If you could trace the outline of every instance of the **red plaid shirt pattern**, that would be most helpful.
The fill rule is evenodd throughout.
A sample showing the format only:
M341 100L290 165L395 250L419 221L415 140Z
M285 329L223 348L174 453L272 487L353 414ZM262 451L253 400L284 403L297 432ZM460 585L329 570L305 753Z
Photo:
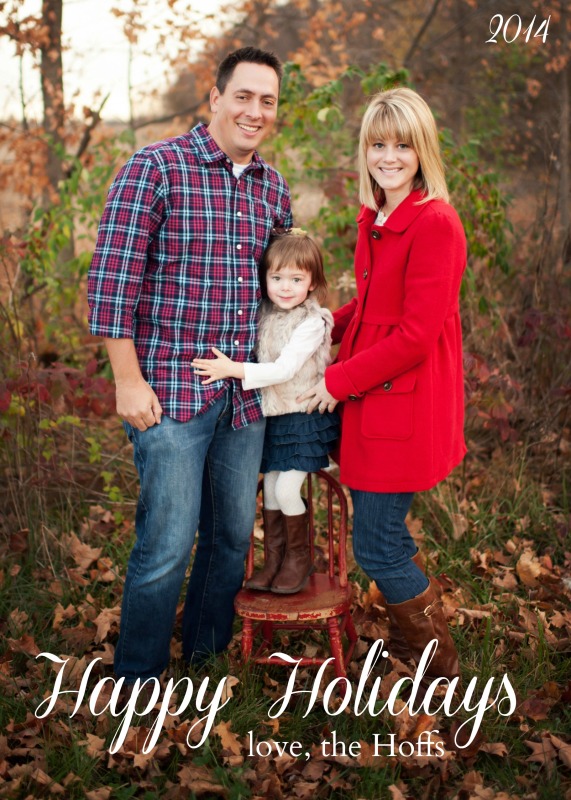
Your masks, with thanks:
M205 125L199 124L187 134L150 145L137 152L118 174L111 187L100 225L88 279L89 323L92 334L112 338L133 338L143 375L155 391L166 414L183 422L211 406L231 384L233 392L233 425L236 429L262 418L259 391L242 391L241 382L227 379L204 387L190 366L194 357L211 357L213 345L236 361L253 361L260 299L258 267L273 227L292 227L289 189L283 177L256 153L238 180L232 173L232 162L211 137Z

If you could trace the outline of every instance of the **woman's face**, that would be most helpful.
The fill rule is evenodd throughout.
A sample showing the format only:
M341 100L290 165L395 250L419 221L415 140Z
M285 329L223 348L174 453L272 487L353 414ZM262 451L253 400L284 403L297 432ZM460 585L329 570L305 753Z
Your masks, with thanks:
M416 174L419 168L419 159L414 149L406 144L393 138L389 138L382 141L374 141L367 149L367 166L372 177L383 190L388 204L393 207L399 203L411 192Z

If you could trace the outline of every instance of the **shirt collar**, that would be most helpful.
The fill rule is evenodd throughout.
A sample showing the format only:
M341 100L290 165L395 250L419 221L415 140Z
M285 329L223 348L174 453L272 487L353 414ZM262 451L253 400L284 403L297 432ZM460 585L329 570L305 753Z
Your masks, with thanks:
M207 126L201 122L196 125L190 132L190 136L197 150L199 160L203 163L211 163L219 161L226 161L228 158L227 154L220 148L208 130ZM247 169L260 168L268 169L268 165L262 157L254 150L251 162L247 165Z
M383 225L383 229L387 229L401 234L416 218L427 204L426 203L420 204L417 202L423 198L423 190L413 190L397 207L389 216ZM364 206L363 205L357 218L357 222L371 226L373 225L378 212Z

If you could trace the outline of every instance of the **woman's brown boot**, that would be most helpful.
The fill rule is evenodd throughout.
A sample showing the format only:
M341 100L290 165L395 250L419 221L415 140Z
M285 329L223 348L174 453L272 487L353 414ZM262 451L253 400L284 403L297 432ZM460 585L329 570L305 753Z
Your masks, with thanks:
M443 603L432 583L419 595L407 601L396 604L387 604L387 608L404 636L409 647L412 659L418 665L427 644L435 638L438 642L438 646L424 675L432 678L443 677L450 679L459 676L459 666L457 652L449 631L443 610Z
M385 605L389 621L388 642L388 647L390 655L403 661L405 661L411 658L411 652L406 639L399 627L390 607L385 600ZM425 569L424 560L419 549L411 559L422 572L426 574ZM436 592L438 597L442 595L442 590L437 582L430 579L432 585Z
M290 516L284 515L286 534L286 552L280 569L271 586L271 591L280 594L290 594L300 591L306 584L309 576L313 570L313 565L311 559L308 532L308 512L302 514Z
M264 565L261 569L256 571L250 579L246 581L245 588L253 590L269 591L273 581L282 564L286 548L286 537L284 517L281 510L266 509L262 509L264 533Z

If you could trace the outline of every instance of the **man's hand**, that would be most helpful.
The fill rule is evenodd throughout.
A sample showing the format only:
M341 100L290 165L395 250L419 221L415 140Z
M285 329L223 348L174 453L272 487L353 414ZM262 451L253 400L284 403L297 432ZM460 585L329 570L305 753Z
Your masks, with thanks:
M208 377L209 378L201 382L204 385L210 384L216 381L232 377L233 378L244 379L244 369L243 364L233 361L216 348L214 346L211 351L216 355L216 359L194 359L192 362L195 374Z
M162 409L156 394L143 376L141 372L133 339L126 338L105 338L105 343L109 356L114 375L116 387L116 409L118 414L128 423L139 430L144 431L156 424L160 424L162 415Z
M135 382L128 381L124 382L116 381L116 407L118 415L131 425L141 431L145 431L156 424L160 424L162 415L162 408L156 394L148 383L142 377Z
M301 395L295 399L299 403L309 399L309 404L307 410L307 414L312 413L317 407L322 414L326 411L333 411L339 401L330 394L326 387L324 378Z

